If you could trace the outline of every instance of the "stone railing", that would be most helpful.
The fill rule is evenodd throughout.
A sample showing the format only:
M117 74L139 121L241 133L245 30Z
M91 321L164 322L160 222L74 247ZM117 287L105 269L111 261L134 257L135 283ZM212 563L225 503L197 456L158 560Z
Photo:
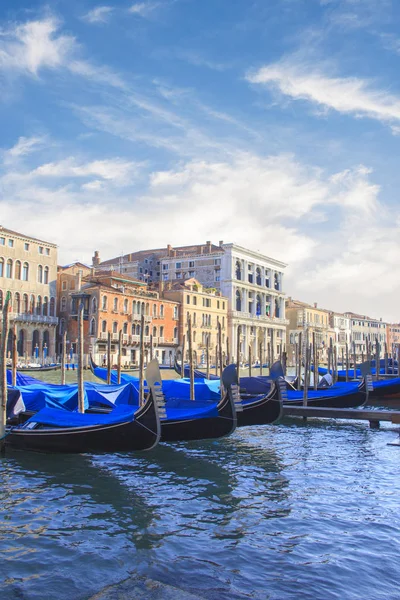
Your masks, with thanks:
M58 325L58 317L31 314L21 313L10 313L10 319L16 321L21 321L27 323L36 323L41 324Z

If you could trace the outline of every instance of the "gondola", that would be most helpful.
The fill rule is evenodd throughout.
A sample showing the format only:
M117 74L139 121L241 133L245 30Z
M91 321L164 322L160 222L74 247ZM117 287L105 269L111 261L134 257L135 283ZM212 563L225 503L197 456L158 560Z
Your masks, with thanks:
M235 405L228 393L224 394L222 399L218 391L218 399L205 397L194 401L188 398L179 397L176 393L166 397L165 404L166 415L161 418L161 441L188 441L218 438L226 436L233 432L237 424ZM90 365L93 373L98 377L104 379L106 370L97 366L90 356ZM163 384L159 371L156 379L161 391ZM125 380L130 380L137 385L138 380L126 374ZM175 382L171 380L163 383L167 385ZM187 392L190 386L185 385Z
M238 427L253 425L271 424L279 420L282 415L282 401L286 396L286 384L283 379L272 383L268 394L262 394L256 397L247 399L243 399L238 383L236 365L230 365L224 369L223 375L231 381L230 385L227 387L225 381L223 380L224 385L230 395L231 395L236 407L237 413L237 421Z
M194 378L199 379L207 379L207 375L205 372L195 368L194 371ZM182 372L181 366L175 356L174 363L174 369L179 376L181 376ZM190 365L184 365L184 378L190 378ZM219 380L220 378L218 375L210 373L208 379L211 380Z
M17 367L17 372L25 373L29 372L30 373L38 373L57 370L60 369L60 365L50 365L48 366L37 366L39 367L31 366ZM7 367L11 369L11 364Z
M356 379L361 377L361 371L358 365L354 372L354 368L349 368L346 375L346 369L339 369L337 372L337 381L345 382L348 378L348 380ZM398 369L395 363L395 367L389 366L387 370L387 375L398 375ZM328 374L328 369L323 367L318 367L318 374L322 376ZM379 371L379 375L385 375L385 367L380 367ZM371 366L371 373L374 377L376 374L376 368ZM313 371L313 367L311 367L311 371Z
M5 445L14 448L44 452L75 453L147 450L156 446L160 438L161 431L159 411L163 410L159 402L155 385L154 365L150 362L147 372L147 377L150 389L146 402L139 408L128 405L119 405L108 413L96 414L78 413L56 408L43 408L22 424L6 428Z

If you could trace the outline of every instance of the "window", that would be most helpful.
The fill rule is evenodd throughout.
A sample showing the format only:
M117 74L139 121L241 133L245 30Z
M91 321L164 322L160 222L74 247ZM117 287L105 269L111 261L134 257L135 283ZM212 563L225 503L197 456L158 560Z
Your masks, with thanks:
M175 327L174 330L174 339L177 339L178 331L177 332L177 327Z
M66 281L62 281L62 291L68 290L67 289L67 283Z
M60 309L62 312L66 311L66 308L67 300L65 296L64 295L61 299Z
M113 324L113 326L112 330L115 335L118 331L118 323L114 321Z
M96 297L93 297L92 300L92 313L96 313L97 311L97 301Z
M124 299L124 305L123 303L124 308L123 309L124 313L127 313L128 311L128 299Z
M39 254L43 254L43 247L41 246L39 246L38 250Z
M49 282L49 267L46 266L44 269L44 273L43 282L44 284L48 284Z
M153 327L153 330L152 333L154 339L157 335L157 328L155 327Z
M8 241L8 246L12 248L13 246L14 248L14 240L10 239Z
M256 273L256 284L260 286L261 286L262 281L261 278L261 269L258 267L257 266Z
M241 311L241 295L238 289L236 292L236 311Z
M237 280L241 280L242 279L241 270L241 265L239 261L237 261L236 264L236 278Z
M48 316L49 305L48 301L48 297L46 295L43 300L43 314L44 316Z
M173 318L176 319L178 318L178 307L176 306L174 307Z
M189 268L193 268L195 266L194 261L189 261Z
M92 318L90 322L90 335L93 336L95 335L96 331L96 322L94 318Z
M13 263L11 259L10 258L7 262L6 269L6 277L8 278L12 278L12 271Z
M43 281L43 269L42 265L40 265L38 266L38 270L37 281L40 283L44 282Z
M50 248L46 248L45 251L45 253L48 257L50 254Z
M161 326L160 329L160 337L163 337L164 335L164 326Z
M163 264L162 267L163 270L168 270L169 266L168 264Z
M197 298L195 295L193 298L193 305L197 305Z
M190 304L190 297L191 296L187 295L186 303L189 304Z
M214 259L214 265L221 265L221 259Z
M189 277L195 277L195 271L189 271Z
M25 251L29 251L29 243L24 243L24 249Z
M4 259L0 258L0 277L3 277L4 275Z
M107 310L107 296L103 296L102 299L102 310Z
M176 265L176 269L180 269L182 268L182 264L181 262L177 262Z
M0 237L0 245L3 245L4 247L5 243L5 239L4 237Z
M21 280L21 263L18 259L15 264L15 279Z
M163 318L164 316L164 305L161 304L160 307L160 317Z
M113 306L113 310L116 311L118 311L118 298L114 298Z
M128 323L125 322L123 325L123 334L127 334L128 332Z
M18 292L16 292L14 298L14 312L19 313L20 313L21 304L20 295Z
M50 316L55 316L55 298L53 297L51 297L50 302Z
M28 295L26 294L24 294L23 299L23 312L26 314L30 313L29 312L29 302Z
M218 282L220 281L220 273L219 271L215 271L215 281Z
M102 333L106 333L107 329L107 323L104 319L102 322Z
M153 317L157 317L157 306L155 303L153 306Z
M168 281L169 277L168 273L164 273L163 276L163 281Z
M182 278L182 274L181 272L177 272L176 274L176 278L178 279Z

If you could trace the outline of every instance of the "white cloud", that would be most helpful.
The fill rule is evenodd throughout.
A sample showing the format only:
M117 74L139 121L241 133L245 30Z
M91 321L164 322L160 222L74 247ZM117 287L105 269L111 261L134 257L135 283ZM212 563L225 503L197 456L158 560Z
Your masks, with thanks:
M36 76L43 69L55 69L65 64L75 47L75 39L70 36L58 34L58 22L53 18L48 18L41 21L31 21L3 32L0 41L0 70L15 72L19 71Z
M106 23L109 19L114 8L110 6L98 6L85 14L82 18L88 22L94 24L102 23Z
M40 149L45 141L45 137L32 137L28 138L22 136L14 146L8 150L4 152L4 158L5 162L17 159L22 156L25 156Z
M384 122L398 121L400 117L400 98L373 87L371 82L356 77L348 78L330 77L306 65L300 65L285 59L284 61L263 67L254 72L247 75L248 81L278 89L282 94L298 100L305 100L324 108L331 109L344 114L351 114L357 117L369 117Z
M139 2L141 3L136 3L132 5L129 9L129 12L142 17L146 17L150 15L150 13L160 6L160 2Z
M116 183L125 184L129 182L135 174L139 165L133 162L120 159L104 160L97 160L85 163L80 163L74 158L68 158L57 162L47 163L40 166L28 174L28 177L67 178L97 177L109 181Z

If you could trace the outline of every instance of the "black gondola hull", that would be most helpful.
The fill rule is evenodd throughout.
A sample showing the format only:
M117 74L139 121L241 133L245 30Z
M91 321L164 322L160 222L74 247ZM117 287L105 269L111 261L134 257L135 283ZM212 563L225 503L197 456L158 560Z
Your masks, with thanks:
M218 416L207 418L196 418L184 420L174 420L170 419L161 421L161 441L189 441L220 438L231 434L235 429L237 425L237 421L234 403L227 393L218 405Z
M279 420L282 415L282 401L278 398L266 396L252 402L243 402L243 410L237 413L237 417L238 427L253 425L271 424Z
M106 452L147 450L153 448L158 442L160 438L160 423L152 397L151 396L145 405L136 411L134 420L112 425L99 425L83 427L46 428L30 429L16 427L8 430L5 439L6 445L15 448L44 452L71 453Z

